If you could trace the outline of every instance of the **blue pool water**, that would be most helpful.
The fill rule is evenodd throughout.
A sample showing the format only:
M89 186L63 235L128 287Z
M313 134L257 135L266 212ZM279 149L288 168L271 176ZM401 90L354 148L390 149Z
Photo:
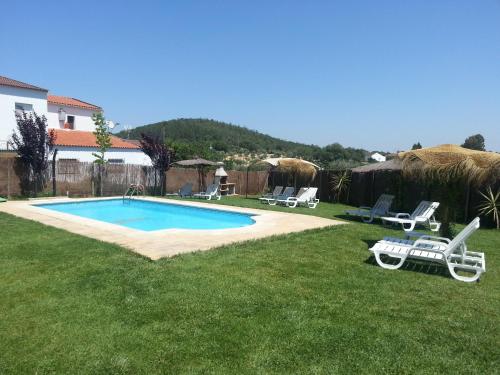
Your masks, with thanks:
M181 205L140 200L109 199L105 200L86 201L65 203L39 204L38 207L119 225L145 231L150 231L175 228L180 229L219 229L236 228L251 225L255 223L251 216L247 214Z

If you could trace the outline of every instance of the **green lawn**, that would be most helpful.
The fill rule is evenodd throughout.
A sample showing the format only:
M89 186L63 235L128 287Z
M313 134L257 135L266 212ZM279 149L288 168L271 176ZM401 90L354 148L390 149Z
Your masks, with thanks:
M132 374L179 373L418 373L483 374L498 373L500 366L500 231L480 230L471 239L469 248L486 252L487 270L480 283L466 284L448 278L441 267L409 264L404 270L388 271L374 265L367 250L368 245L386 235L400 233L380 226L357 223L244 243L205 252L180 256L155 262L147 260L122 248L0 213L0 373ZM334 218L342 213L342 206L323 203L316 209L285 210ZM255 201L233 197L217 203L266 208Z

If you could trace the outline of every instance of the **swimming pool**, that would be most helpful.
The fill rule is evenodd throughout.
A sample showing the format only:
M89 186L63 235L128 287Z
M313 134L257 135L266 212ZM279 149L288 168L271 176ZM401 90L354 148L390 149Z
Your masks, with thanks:
M196 207L178 204L164 203L134 199L130 200L114 199L107 199L64 203L52 203L35 205L42 208L123 226L144 231L153 231L167 229L223 229L244 227L255 223L250 214Z

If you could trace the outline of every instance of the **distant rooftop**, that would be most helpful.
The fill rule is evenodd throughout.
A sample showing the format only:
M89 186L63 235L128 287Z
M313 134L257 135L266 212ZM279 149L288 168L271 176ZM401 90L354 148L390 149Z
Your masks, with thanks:
M87 131L70 130L56 129L48 129L54 132L55 137L54 144L60 146L87 147L93 148L98 147L96 142L96 138L93 132ZM111 135L111 148L134 149L140 149L137 145L126 141L118 137Z
M52 95L48 95L47 100L49 104L61 105L80 108L98 111L102 111L102 108L96 105L76 99L75 98L60 96Z
M47 92L48 90L43 88L26 83L9 78L8 77L0 76L0 85L4 86L8 86L20 88L28 89Z

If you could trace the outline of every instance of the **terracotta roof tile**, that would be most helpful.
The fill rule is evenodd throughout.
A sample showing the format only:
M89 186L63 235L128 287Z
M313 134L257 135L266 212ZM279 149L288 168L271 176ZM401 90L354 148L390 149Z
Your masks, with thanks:
M47 92L48 90L29 84L19 81L2 76L0 76L0 85L8 86L27 89L28 89Z
M62 146L85 147L97 147L95 135L89 131L68 130L58 129L49 129L49 131L53 131L55 135L55 145ZM139 149L139 147L118 137L112 135L111 138L112 148L135 149Z
M74 107L93 110L97 111L101 111L101 107L92 104L73 98L61 96L52 95L48 95L47 100L49 104L61 105Z

